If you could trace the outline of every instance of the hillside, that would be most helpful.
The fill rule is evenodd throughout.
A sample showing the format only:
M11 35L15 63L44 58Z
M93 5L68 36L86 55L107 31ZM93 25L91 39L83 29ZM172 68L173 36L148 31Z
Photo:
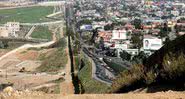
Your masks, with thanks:
M124 94L87 94L79 95L69 94L65 95L59 94L46 94L39 92L35 92L27 91L23 92L15 91L17 92L12 92L8 94L8 93L4 92L6 93L0 93L0 98L3 99L105 99L103 98L108 99L184 99L185 95L184 93L178 92L169 91L167 92L161 92L149 94L144 93L136 94L132 93Z
M163 59L165 55L169 54L171 51L171 53L179 55L182 51L184 55L185 53L185 35L184 35L182 36L181 36L178 38L170 42L169 42L162 47L161 49L157 51L148 58L144 63L144 65L148 68L157 64L162 66Z
M161 91L174 90L181 91L185 89L185 85L184 87L185 81L185 35L181 36L176 39L165 44L161 49L157 51L147 59L145 61L144 59L144 64L137 64L133 66L131 70L129 70L122 72L119 76L114 82L112 86L111 92L119 93L132 91L137 89L140 88L147 88L147 92L154 92Z
M157 81L163 82L174 83L183 85L185 82L185 48L185 35L183 35L172 41L164 45L161 49L157 51L146 60L145 60L144 64L146 72L147 71L153 70L156 75L157 75L156 80Z

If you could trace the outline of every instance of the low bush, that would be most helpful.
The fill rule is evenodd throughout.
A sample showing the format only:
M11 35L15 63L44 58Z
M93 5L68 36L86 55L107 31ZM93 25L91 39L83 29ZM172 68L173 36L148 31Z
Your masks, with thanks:
M66 42L64 38L58 41L58 43L54 46L52 47L57 48L57 50L53 52L49 55L48 56L44 55L41 55L41 60L43 61L41 65L42 66L40 66L36 69L41 72L56 72L64 68L68 60L66 51L64 50L66 46Z

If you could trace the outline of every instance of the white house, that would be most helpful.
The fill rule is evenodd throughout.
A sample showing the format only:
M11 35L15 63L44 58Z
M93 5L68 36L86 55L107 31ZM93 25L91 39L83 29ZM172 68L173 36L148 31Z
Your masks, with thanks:
M8 36L12 37L16 37L19 36L15 33L19 31L20 31L20 26L19 22L7 22L7 24L5 24L5 25L0 27L0 37L10 37Z
M113 30L112 33L113 33L112 36L112 40L126 40L127 38L127 34L126 30Z
M19 22L7 22L7 24L5 26L8 30L9 31L9 35L14 37L18 37L17 36L16 32L20 31L20 26Z

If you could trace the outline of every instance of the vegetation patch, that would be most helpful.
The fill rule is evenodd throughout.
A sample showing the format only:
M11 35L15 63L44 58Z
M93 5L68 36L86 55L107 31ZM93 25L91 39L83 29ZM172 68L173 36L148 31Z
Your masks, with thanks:
M65 80L62 76L61 78L51 81L51 83L60 83L64 81Z
M12 50L21 46L25 44L25 42L17 41L11 41L8 40L4 41L0 41L0 49L5 49Z
M85 65L79 72L78 76L80 80L82 85L85 92L85 93L89 94L90 93L97 94L102 93L106 93L107 91L110 87L105 84L102 83L93 79L91 73L92 75L92 67L91 63L88 59L84 59Z
M35 23L49 21L51 21L44 17L48 16L47 15L52 13L53 9L53 7L45 7L38 6L34 7L28 7L22 8L8 9L4 9L0 10L1 16L0 14L1 19L0 17L0 23L3 24L10 21L14 21L24 23Z
M182 36L174 40L169 42L163 46L160 50L156 51L155 53L145 60L144 61L144 65L140 64L134 64L130 70L126 70L120 74L114 82L111 89L111 92L121 93L130 91L135 90L138 88L144 87L148 87L149 88L153 86L160 86L159 92L160 91L173 90L180 91L185 90L184 84L185 84L184 76L185 74L185 39L185 35ZM167 86L166 88L162 89L164 85ZM151 88L146 91L151 92Z
M105 64L108 64L109 67L113 69L116 73L117 74L118 74L124 71L126 69L124 67L119 64L114 63L116 62L111 62L105 59L103 60L107 63Z
M57 48L57 50L52 53L51 54L46 56L47 55L42 55L42 61L43 61L40 67L37 68L38 71L43 72L48 72L52 73L53 72L57 72L65 67L66 64L68 60L67 58L67 54L65 50L64 50L66 46L66 42L64 38L60 40L59 40L57 44L56 42L55 48Z
M120 92L125 92L135 89L139 86L139 88L142 83L143 85L143 80L145 76L144 75L144 69L143 65L136 65L130 70L126 70L120 73L120 74L117 78L113 83L110 91L113 92L119 93Z
M32 50L39 51L43 49L41 48L39 48L31 47L26 50Z
M49 94L59 94L60 92L60 84L59 83L54 86L48 87L43 87L39 89L37 89L37 91L41 91Z
M35 28L35 29L31 35L32 38L47 39L50 40L52 39L52 34L49 30L48 27L44 26L39 26Z
M75 62L75 70L78 70L79 69L80 61L80 60L78 56L74 56Z
M20 54L24 54L28 52L26 51L21 51Z

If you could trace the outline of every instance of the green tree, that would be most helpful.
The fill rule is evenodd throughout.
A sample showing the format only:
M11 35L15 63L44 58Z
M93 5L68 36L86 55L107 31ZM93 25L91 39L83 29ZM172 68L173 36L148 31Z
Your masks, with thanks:
M104 49L104 41L103 37L100 37L99 43L99 47L100 49Z
M125 60L130 61L131 57L131 55L125 51L121 51L123 52L120 52L120 57L123 59L121 60Z
M6 41L0 41L0 48L7 48L8 46L8 42Z
M141 25L142 21L140 19L136 19L133 21L133 25L134 25L136 29L141 29L142 28Z
M114 24L108 24L104 26L104 30L113 30L114 26Z
M132 35L131 40L134 45L134 48L140 48L142 46L142 42L141 37L140 35Z
M160 31L159 35L161 38L166 37L169 33L170 31L171 33L171 28L168 27L167 23L164 23L163 27L160 29Z
M148 55L146 54L142 51L140 53L132 58L132 62L136 64L143 64L143 62L146 58L147 60Z
M81 25L86 24L92 24L92 20L87 19L83 19L85 20L82 20L79 22Z
M124 92L130 90L130 88L128 87L132 86L137 83L141 83L144 77L144 66L140 64L137 64L133 66L130 70L126 70L121 73L120 74L114 82L113 81L111 92L120 92L118 91Z

